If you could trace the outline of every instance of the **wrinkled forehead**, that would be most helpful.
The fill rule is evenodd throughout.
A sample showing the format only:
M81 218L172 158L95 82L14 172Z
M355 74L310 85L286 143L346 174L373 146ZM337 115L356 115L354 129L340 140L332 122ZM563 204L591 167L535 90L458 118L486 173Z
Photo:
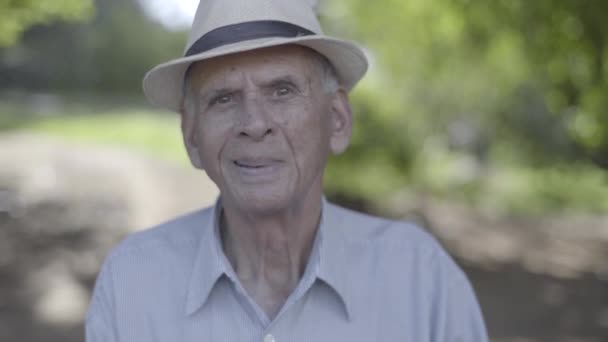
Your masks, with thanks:
M242 77L243 73L248 73L256 76L260 78L269 78L288 75L295 77L309 78L316 77L318 73L313 72L318 53L311 49L297 45L284 45L273 47L260 49L221 56L202 61L197 62L191 65L186 73L186 78L197 87L210 82L224 81L234 78Z

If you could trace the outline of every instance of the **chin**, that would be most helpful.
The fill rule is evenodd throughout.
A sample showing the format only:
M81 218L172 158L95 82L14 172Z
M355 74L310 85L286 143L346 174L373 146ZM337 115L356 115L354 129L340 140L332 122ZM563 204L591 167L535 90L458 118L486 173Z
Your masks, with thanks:
M230 205L244 212L257 215L271 215L282 211L288 209L290 203L292 202L291 197L286 194L269 193L264 191L248 191L244 192L235 193L228 203L224 205Z

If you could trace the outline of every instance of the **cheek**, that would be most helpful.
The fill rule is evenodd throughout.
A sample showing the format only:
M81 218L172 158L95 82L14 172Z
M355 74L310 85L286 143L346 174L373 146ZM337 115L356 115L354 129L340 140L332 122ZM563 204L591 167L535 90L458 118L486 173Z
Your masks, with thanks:
M312 163L319 163L325 161L325 156L329 150L329 144L330 122L325 114L323 113L322 108L312 108L312 106L305 111L300 111L295 115L289 116L285 126L284 125L285 134L288 138L292 146L295 158L300 167L304 167L306 163L310 168Z
M227 125L218 125L218 122L200 120L197 132L197 140L199 147L199 154L208 172L213 172L213 169L217 168L224 145L226 141L229 130Z
M305 138L311 135L320 135L323 133L327 132L327 123L326 116L324 112L324 106L314 104L309 101L302 101L296 105L286 106L284 108L280 108L277 122L281 123L285 127L291 130L298 131Z

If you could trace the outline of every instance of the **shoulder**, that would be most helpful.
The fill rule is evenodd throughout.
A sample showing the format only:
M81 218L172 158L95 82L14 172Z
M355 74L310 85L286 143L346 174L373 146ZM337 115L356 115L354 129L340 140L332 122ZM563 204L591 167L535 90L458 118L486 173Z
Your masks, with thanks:
M180 259L191 259L195 254L203 232L207 229L212 229L211 219L213 208L209 207L192 212L150 228L130 234L120 242L117 246L112 249L105 262L118 266L121 264L127 263L131 260L136 259L140 262L161 260Z
M435 237L423 228L413 222L394 220L353 211L330 203L329 208L339 224L335 225L339 233L352 251L372 257L377 261L393 267L419 271L433 277L442 276L450 278L452 282L466 282L466 277L460 268Z
M405 248L415 247L429 252L442 250L441 246L433 236L421 227L412 222L395 220L367 214L350 210L334 204L327 205L338 223L339 230L343 237L353 243L376 244L381 244L385 246Z

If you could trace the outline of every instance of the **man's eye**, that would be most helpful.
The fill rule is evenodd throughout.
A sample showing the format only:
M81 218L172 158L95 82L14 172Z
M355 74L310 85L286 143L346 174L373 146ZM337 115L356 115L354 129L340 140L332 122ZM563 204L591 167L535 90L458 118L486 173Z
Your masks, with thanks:
M209 102L210 106L217 105L221 105L230 103L233 99L233 95L231 94L224 94L215 97Z
M291 88L287 86L277 86L279 87L275 88L274 95L278 97L280 97L288 95L293 92L292 91Z

